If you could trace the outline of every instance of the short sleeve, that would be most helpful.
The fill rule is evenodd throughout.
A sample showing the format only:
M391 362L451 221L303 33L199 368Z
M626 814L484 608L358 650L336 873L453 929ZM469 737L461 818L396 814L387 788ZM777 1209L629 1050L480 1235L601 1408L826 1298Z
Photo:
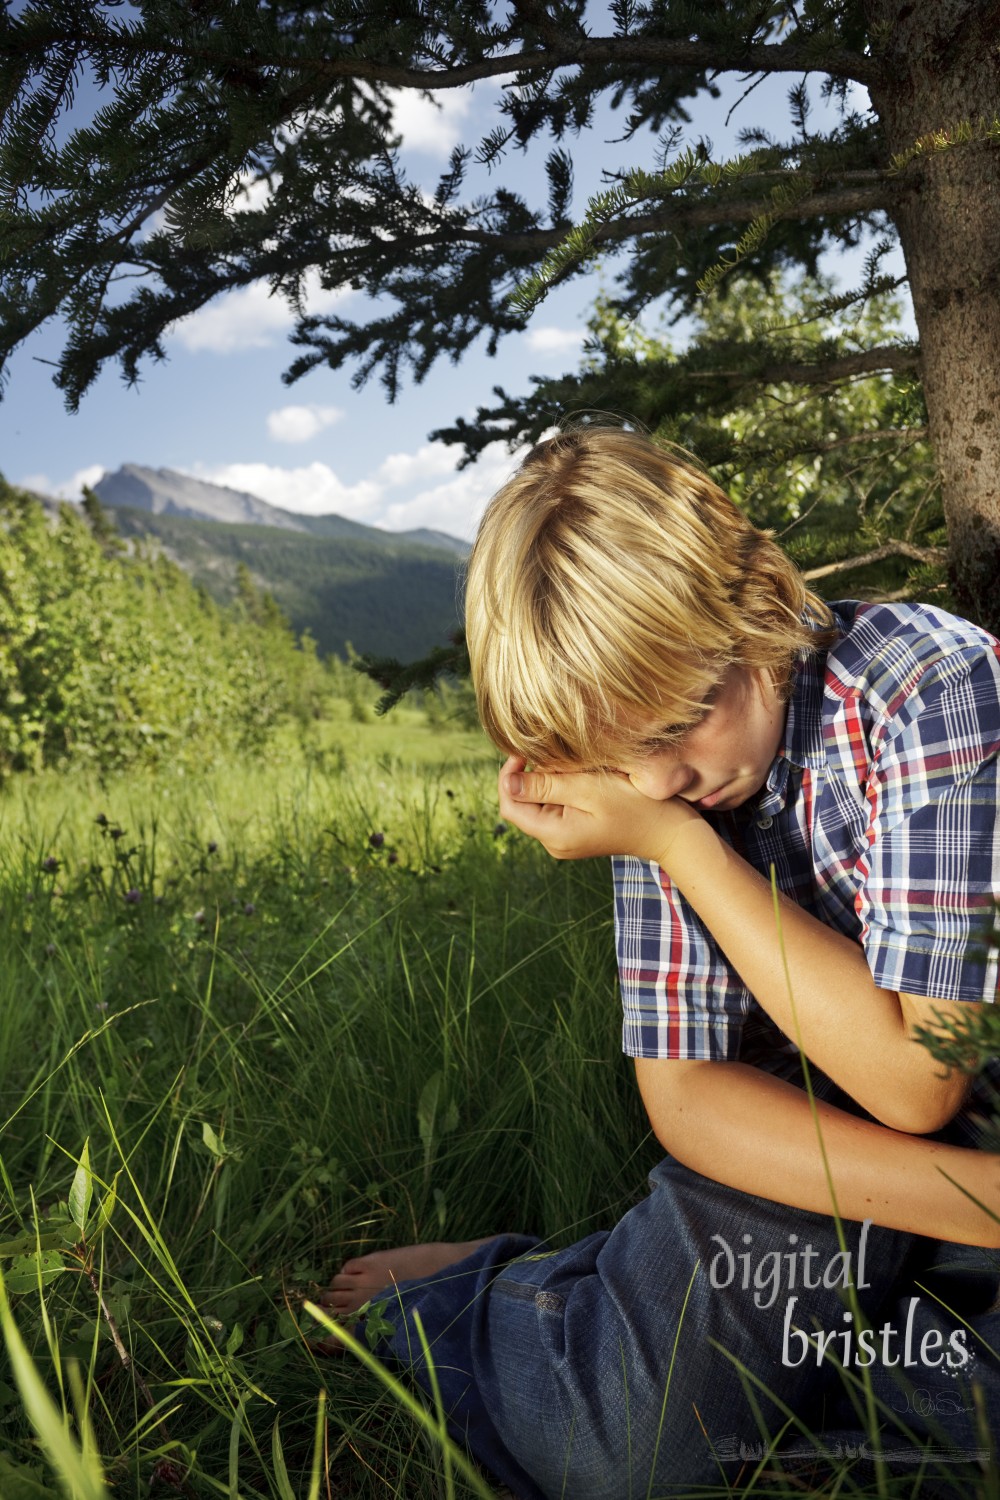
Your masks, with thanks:
M875 981L882 988L945 1000L993 1001L997 996L997 904L1000 899L1000 659L986 636L956 642L954 649L930 663L915 682L907 682L896 702L889 705L873 744L874 753L866 788L869 813L866 847L858 863L859 888L856 904L866 956Z
M710 934L657 865L627 855L613 859L616 939L623 1010L623 1052L634 1057L717 1060L734 1060L740 1053L741 1035L751 1002L749 992L721 954Z

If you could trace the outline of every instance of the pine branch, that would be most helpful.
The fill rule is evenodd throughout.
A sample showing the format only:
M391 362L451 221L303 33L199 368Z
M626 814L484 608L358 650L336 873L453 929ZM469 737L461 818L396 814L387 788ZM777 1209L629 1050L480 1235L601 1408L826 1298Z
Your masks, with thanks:
M717 199L668 208L655 213L630 215L596 226L588 239L595 248L649 234L662 234L721 225L752 223L772 207L765 199L728 200L722 194ZM885 210L892 201L886 178L877 173L879 186L835 189L805 195L773 214L776 220L796 220L830 216L859 216ZM555 248L566 238L565 231L548 229L506 234L462 226L444 233L440 231L414 237L413 244L418 246L467 242L498 250L536 253Z
M803 571L804 579L811 582L898 556L926 564L940 565L948 560L947 548L922 547L900 540L893 540L869 552L819 567Z
M361 655L352 663L354 670L368 677L384 690L376 706L376 713L381 716L388 712L412 689L432 689L440 676L448 674L466 679L470 673L469 659L464 630L459 629L451 637L453 644L449 647L434 647L425 658L403 665L398 659L378 657L368 654Z
M674 273L678 312L693 302L695 277L724 256L741 230L750 268L805 251L892 212L897 187L870 141L850 121L830 137L714 163L702 151L652 172L633 167L591 205L581 225L568 225L573 163L563 151L549 156L549 211L535 212L511 186L462 206L456 202L465 156L455 157L435 199L422 198L397 165L391 100L381 86L453 86L490 71L514 72L522 86L507 93L502 111L519 146L548 129L556 136L585 125L597 95L635 95L634 120L651 124L683 111L683 100L724 67L831 69L825 41L801 21L788 40L763 43L772 19L751 4L728 26L672 0L661 17L642 16L640 34L628 30L636 16L622 0L619 37L588 38L573 3L519 0L502 25L489 23L479 0L466 12L374 0L303 11L233 0L222 12L214 5L146 7L138 23L107 19L99 0L65 0L50 9L38 0L0 28L0 61L16 58L26 103L20 132L0 161L9 179L27 171L32 203L7 215L0 307L0 360L57 311L74 327L56 378L72 410L108 359L118 358L126 381L136 381L141 359L164 357L163 331L218 296L260 280L287 297L297 316L293 342L306 350L285 376L289 383L317 366L355 363L356 386L378 370L391 399L407 366L418 382L441 355L457 360L484 330L493 353L501 336L522 327L529 307L509 294L516 279L539 290L577 273L596 253L631 244L630 298L636 306L659 294ZM26 166L35 116L29 82L48 58L65 56L70 36L74 57L117 90L115 101L35 166ZM378 300L378 313L362 323L305 313L303 285L317 267L325 287L349 287ZM272 192L255 208L233 212L233 193L247 171L267 178ZM105 295L111 280L135 271L141 286L125 300ZM673 265L681 245L697 263L687 281ZM166 210L162 228L147 227L156 209ZM383 27L383 8L399 25Z
M915 442L928 436L928 427L924 425L904 428L897 428L880 431L862 431L844 436L824 443L804 446L800 451L809 453L814 455L833 452L847 447L875 442L896 442L901 444Z
M560 36L545 47L524 48L462 64L447 64L434 68L409 66L356 55L345 47L345 57L300 59L286 54L237 53L121 30L113 34L114 51L124 60L164 60L208 63L215 67L307 76L309 87L348 78L391 87L431 91L464 87L487 78L516 73L520 77L572 67L605 67L619 72L641 68L656 72L671 68L726 72L776 74L818 71L868 86L879 81L880 69L875 59L841 48L822 49L795 41L747 44L736 37L726 42L637 36L583 38ZM64 44L103 49L109 45L109 32L93 32L53 24L46 32L36 29L30 37L0 40L0 58L22 58Z
M728 382L733 388L751 383L775 384L790 383L809 385L825 385L860 376L919 369L921 357L919 346L911 342L878 347L810 363L790 360L752 368L687 371L685 378L694 381L720 380Z
M885 180L878 172L864 173L865 185L827 188L823 180L802 171L754 171L758 157L742 157L726 163L703 162L696 151L687 151L657 175L634 170L622 183L591 199L586 217L549 248L541 265L520 281L511 300L522 317L530 315L551 289L584 268L604 245L649 234L678 236L693 230L745 224L749 226L735 249L728 252L697 281L703 295L739 263L760 249L775 223L829 217L848 219L888 209L892 192L881 185ZM766 197L750 199L729 197L726 190L734 184L763 180L772 183ZM649 214L630 212L633 205L656 197L675 198L668 208ZM692 202L679 196L686 191L703 193ZM532 246L536 254L543 247L538 243Z

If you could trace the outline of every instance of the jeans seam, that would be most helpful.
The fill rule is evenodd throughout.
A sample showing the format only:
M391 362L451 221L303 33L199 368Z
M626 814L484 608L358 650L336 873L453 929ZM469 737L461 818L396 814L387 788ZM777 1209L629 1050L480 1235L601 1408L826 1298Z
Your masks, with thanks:
M535 1288L529 1283L525 1283L502 1277L493 1282L492 1291L508 1296L516 1300L533 1302L539 1310L561 1314L565 1309L565 1298L559 1294Z

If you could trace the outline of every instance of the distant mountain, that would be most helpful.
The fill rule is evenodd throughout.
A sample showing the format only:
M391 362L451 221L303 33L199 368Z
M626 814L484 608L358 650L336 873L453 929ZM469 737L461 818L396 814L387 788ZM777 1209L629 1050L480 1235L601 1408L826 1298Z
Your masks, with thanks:
M93 487L104 506L137 510L157 516L176 516L227 524L267 526L326 538L350 538L391 545L406 541L447 551L465 557L470 549L468 544L444 533L426 529L392 534L334 514L311 516L286 511L251 494L200 480L167 468L154 469L130 463L103 477Z
M120 534L135 543L149 538L221 603L235 598L238 566L244 563L256 584L274 597L298 633L309 629L322 653L345 655L348 641L357 651L412 660L445 642L458 623L459 565L470 549L466 543L432 529L393 534L336 515L306 516L285 511L251 495L171 471L127 464L93 486L101 502L112 511Z
M211 484L165 468L153 469L126 463L114 473L104 475L93 487L103 505L116 508L125 507L158 515L177 515L223 523L268 525L293 530L305 530L291 514L269 504L250 494Z

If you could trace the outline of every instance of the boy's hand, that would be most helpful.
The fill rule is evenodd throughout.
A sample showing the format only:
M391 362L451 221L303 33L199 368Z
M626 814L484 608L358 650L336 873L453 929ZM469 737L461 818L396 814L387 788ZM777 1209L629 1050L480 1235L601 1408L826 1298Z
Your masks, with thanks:
M660 802L645 796L620 772L526 772L524 759L509 756L499 775L500 814L523 832L537 839L554 858L565 859L627 854L656 862L666 869L673 843L684 828L693 826L708 827L695 808L677 796Z

